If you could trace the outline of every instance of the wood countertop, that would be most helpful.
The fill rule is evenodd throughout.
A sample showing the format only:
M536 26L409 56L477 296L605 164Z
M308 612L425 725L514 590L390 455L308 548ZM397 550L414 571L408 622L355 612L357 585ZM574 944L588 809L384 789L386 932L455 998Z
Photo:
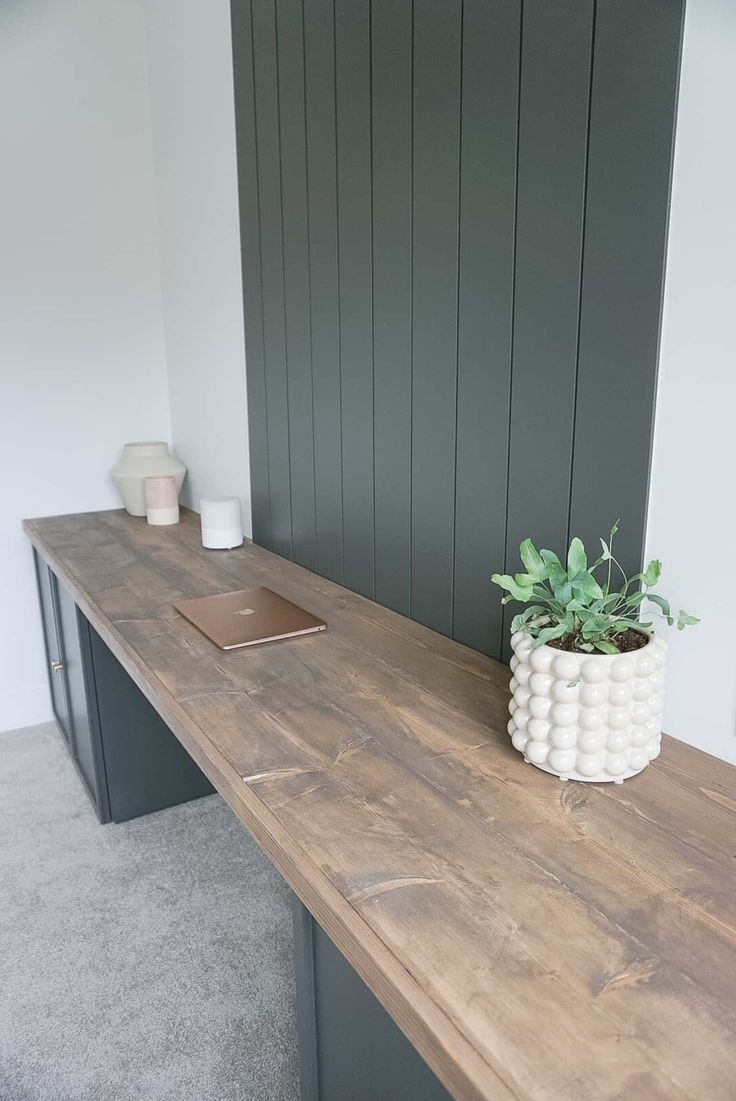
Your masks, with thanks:
M314 916L456 1098L531 1101L734 1101L736 1088L736 769L673 739L665 739L662 754L644 773L620 786L563 783L522 762L506 735L509 669L250 543L234 551L206 551L200 546L198 517L185 511L180 525L160 529L117 511L25 521L25 530L41 555L67 585L86 616ZM327 633L224 653L173 610L174 600L265 584L328 621Z

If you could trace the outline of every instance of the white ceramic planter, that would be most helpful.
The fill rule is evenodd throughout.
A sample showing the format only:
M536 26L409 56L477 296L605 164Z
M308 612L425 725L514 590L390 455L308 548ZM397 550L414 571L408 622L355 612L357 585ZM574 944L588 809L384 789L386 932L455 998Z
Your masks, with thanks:
M666 642L652 634L647 645L634 652L617 655L567 653L545 645L532 650L532 637L522 630L511 637L513 649L509 732L514 746L532 764L565 780L572 779L590 782L619 782L640 772L660 751L666 654Z
M162 475L172 475L176 478L177 492L180 491L186 472L184 464L170 454L168 443L156 441L157 442L135 442L125 444L121 458L111 471L111 475L128 513L134 516L146 516L146 510L144 492L144 480L147 476Z

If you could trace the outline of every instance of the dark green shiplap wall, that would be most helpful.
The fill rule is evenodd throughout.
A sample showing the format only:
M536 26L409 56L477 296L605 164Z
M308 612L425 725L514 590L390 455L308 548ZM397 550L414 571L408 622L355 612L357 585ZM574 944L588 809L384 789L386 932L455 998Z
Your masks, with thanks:
M638 566L643 545L683 0L289 0L231 0L242 245L254 539L266 547L461 641L498 657L506 625L488 577L493 569L515 568L518 543L527 535L560 551L573 533L595 544L618 515L624 519L618 550L625 565Z

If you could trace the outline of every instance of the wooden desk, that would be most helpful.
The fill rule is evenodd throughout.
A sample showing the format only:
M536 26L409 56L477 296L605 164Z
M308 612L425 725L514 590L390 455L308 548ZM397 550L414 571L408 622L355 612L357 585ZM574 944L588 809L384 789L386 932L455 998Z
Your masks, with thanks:
M178 527L154 528L119 511L26 521L33 544L71 591L82 611L320 924L449 1090L458 1099L597 1101L716 1101L736 1098L736 770L669 738L660 759L624 786L563 784L525 764L507 743L507 668L253 545L226 553L202 550L196 516L185 513ZM172 610L173 600L265 584L327 619L328 633L241 651L220 652Z

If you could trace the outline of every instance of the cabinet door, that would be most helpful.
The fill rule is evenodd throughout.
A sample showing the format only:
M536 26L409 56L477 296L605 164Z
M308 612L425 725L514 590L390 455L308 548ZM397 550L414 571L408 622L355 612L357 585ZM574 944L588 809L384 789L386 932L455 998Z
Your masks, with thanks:
M46 655L53 711L58 725L71 753L75 752L66 685L63 648L58 623L58 588L55 576L34 550L35 566L38 586Z
M57 602L69 707L77 766L99 815L104 819L104 775L96 716L96 702L92 683L88 685L88 672L85 666L82 633L79 626L86 627L86 622L80 615L72 597L62 584L57 585Z

